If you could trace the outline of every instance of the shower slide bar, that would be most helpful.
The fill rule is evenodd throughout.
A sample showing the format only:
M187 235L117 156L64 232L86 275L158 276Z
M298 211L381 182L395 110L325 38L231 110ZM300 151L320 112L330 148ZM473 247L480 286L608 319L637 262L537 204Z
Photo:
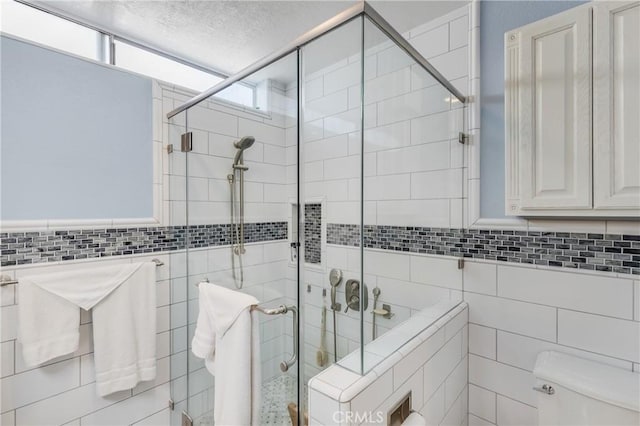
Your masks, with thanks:
M17 284L20 282L16 279L12 279L12 278L5 275L1 275L0 278L0 287L8 285ZM164 265L164 262L163 262L158 259L152 259L151 261L155 263L157 267Z
M364 15L378 28L384 33L399 47L404 51L464 105L467 101L466 97L434 67L394 28L367 2L363 1L345 10L300 36L285 47L261 59L205 91L195 96L178 107L166 114L169 119L238 82L279 60L325 34L343 25L360 16Z
M298 356L298 308L294 305L281 305L276 308L266 308L259 305L252 305L250 309L253 311L257 311L267 315L285 315L289 312L292 312L293 337L293 352L291 358L287 361L282 361L280 364L280 368L282 372L287 372L291 366L292 366L296 363ZM206 278L202 281L195 284L196 287L203 283L207 283L210 281Z

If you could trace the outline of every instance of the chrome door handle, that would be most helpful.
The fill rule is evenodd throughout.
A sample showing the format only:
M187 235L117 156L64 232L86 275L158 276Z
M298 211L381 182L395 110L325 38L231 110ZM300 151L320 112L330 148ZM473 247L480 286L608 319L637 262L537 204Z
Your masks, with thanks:
M298 355L298 311L296 306L291 305L286 307L284 313L285 315L288 311L292 311L293 331L293 353L291 358L287 361L282 361L280 364L280 368L282 372L287 372L291 366L292 366L296 363Z

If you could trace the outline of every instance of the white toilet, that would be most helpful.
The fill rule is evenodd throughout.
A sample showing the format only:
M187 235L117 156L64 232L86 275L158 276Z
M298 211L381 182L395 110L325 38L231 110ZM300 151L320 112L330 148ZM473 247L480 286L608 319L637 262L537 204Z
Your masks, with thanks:
M538 355L534 371L536 379L536 388L539 392L538 399L538 426L554 426L575 425L586 426L593 425L620 426L624 425L635 426L640 425L640 374L562 353L547 351Z

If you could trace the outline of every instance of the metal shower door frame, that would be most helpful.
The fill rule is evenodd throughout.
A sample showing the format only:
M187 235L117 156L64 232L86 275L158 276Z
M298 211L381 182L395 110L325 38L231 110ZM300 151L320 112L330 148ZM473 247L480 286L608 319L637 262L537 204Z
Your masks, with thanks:
M258 71L270 65L301 48L307 44L324 35L361 16L365 16L400 48L407 54L463 104L467 103L467 98L452 84L394 28L367 2L363 1L338 14L295 39L285 47L261 59L205 91L195 96L178 107L166 114L168 119L194 106Z

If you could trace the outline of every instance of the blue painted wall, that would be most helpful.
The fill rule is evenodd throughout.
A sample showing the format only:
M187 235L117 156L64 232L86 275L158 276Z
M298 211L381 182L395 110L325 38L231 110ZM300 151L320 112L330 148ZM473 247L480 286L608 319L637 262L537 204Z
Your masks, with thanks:
M513 29L558 13L584 3L580 1L481 1L480 6L481 113L481 184L480 209L482 218L497 218L504 217L504 110L504 33Z
M0 135L1 175L1 219L6 220L141 218L153 216L152 103L151 80L6 37L1 37L1 131Z

